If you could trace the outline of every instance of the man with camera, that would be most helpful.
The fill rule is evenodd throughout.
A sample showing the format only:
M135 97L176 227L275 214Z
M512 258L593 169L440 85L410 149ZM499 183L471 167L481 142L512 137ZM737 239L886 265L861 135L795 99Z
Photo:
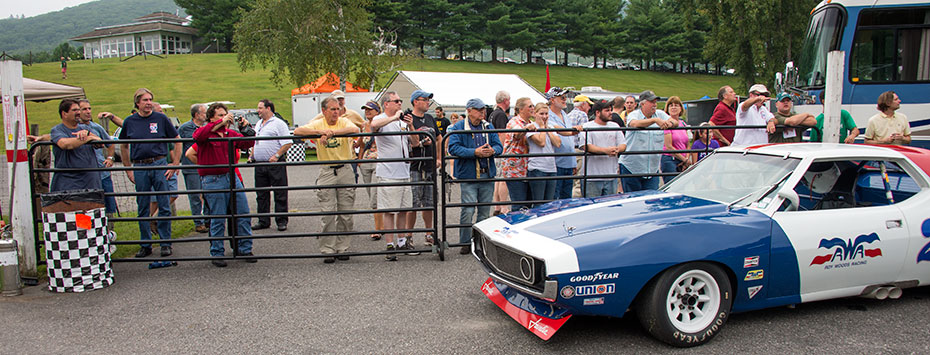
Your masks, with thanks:
M231 185L230 169L224 165L238 162L238 150L246 150L254 145L254 141L248 140L222 141L209 141L209 138L254 136L254 132L249 128L248 123L243 116L235 117L223 103L213 103L207 110L208 123L194 132L193 138L197 144L196 162L201 165L216 165L218 166L198 169L204 190L217 190L221 192L204 194L211 215L224 215L228 213L243 215L250 213L246 194L240 190L244 187L237 175L233 186L241 191L235 192L235 206L229 206L232 193L228 192ZM218 239L211 241L210 255L214 257L224 257L223 239L226 225L224 218L212 218L210 225L210 237ZM246 256L245 262L254 263L256 259L247 257L252 256L252 239L239 239L236 247L240 256ZM237 218L237 237L251 236L252 232L249 218ZM228 264L223 260L218 258L210 261L215 267L224 267ZM236 156L229 157L229 144L233 144ZM240 133L229 129L230 126L238 123Z
M290 135L287 125L284 121L274 116L274 105L269 99L262 99L257 105L260 120L256 124L255 129L257 137L280 137ZM294 141L286 139L278 140L257 140L252 151L252 161L259 163L282 163L286 161L286 154ZM287 166L282 164L255 167L254 172L255 187L269 187L273 186L284 187L288 186L287 173ZM282 188L274 191L274 197L275 213L288 213L288 191ZM257 213L269 213L271 191L257 191ZM253 230L266 229L270 227L270 217L258 217L258 222L252 226ZM287 231L288 216L274 216L278 231Z
M441 155L438 149L443 146L440 141L435 144L427 135L419 135L420 144L412 147L410 157L416 158L421 157L431 157L429 161L415 161L410 164L410 173L411 182L434 182L436 171L436 158ZM411 95L412 110L408 110L404 113L412 123L412 129L419 131L431 133L438 139L436 119L428 113L427 114L433 94L420 90L415 90ZM412 185L412 208L418 208L434 207L433 189L432 185ZM433 228L433 212L429 210L421 211L425 228ZM417 211L411 211L406 217L407 228L415 228ZM430 234L425 234L425 244L431 246L434 242L434 237ZM409 234L407 244L412 247L412 234Z
M166 115L154 111L153 93L145 88L139 88L134 95L134 104L138 111L125 119L119 136L119 140L142 139L180 138L178 133ZM179 166L182 143L177 141L170 152L171 164L166 159L169 153L168 145L164 143L138 143L122 144L120 148L123 165L127 167L134 166ZM177 173L177 169L161 169L157 170L127 170L128 178L135 186L136 192L147 192L151 191L164 192L169 191L168 178ZM156 195L159 217L167 217L171 215L169 195ZM136 197L137 202L138 216L149 216L151 195L141 195ZM171 236L171 220L159 220L156 225L161 240L169 240ZM151 233L148 221L139 221L140 236L141 240L151 240ZM146 257L152 253L151 244L141 244L136 258ZM170 243L161 243L161 256L170 256L172 252Z

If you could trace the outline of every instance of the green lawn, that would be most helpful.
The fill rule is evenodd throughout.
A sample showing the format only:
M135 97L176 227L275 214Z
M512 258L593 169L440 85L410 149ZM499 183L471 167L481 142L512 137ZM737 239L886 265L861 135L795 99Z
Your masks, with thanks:
M138 57L122 63L116 58L91 61L87 60L70 62L67 81L60 78L59 63L44 63L23 67L25 77L83 87L96 112L110 111L124 118L132 108L132 95L138 87L147 87L154 92L156 101L176 106L175 113L183 122L189 119L189 106L194 103L223 100L236 102L238 108L254 108L259 99L268 98L275 102L277 110L287 117L291 116L290 90L296 85L275 86L268 80L269 72L264 70L240 71L235 53L218 54L174 55L161 59L150 57L146 60ZM600 86L607 90L633 92L651 89L661 96L677 95L686 100L715 95L719 86L736 83L734 77L605 69L574 68L555 66L550 68L552 86ZM524 65L437 60L420 60L407 63L405 70L497 73L511 73L519 75L530 84L542 91L545 85L545 66L528 64ZM40 133L46 133L53 125L61 123L57 112L58 100L42 103L28 102L26 106L30 124L40 124ZM385 81L391 76L386 73Z

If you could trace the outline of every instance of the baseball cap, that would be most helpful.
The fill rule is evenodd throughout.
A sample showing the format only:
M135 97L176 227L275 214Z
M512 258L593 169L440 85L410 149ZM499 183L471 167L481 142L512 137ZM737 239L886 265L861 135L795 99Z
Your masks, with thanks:
M481 99L477 98L474 98L467 101L466 105L466 109L482 109L486 107L486 105Z
M375 111L379 113L381 112L381 109L378 103L374 101L368 101L360 108L365 109L370 109Z
M776 100L777 101L782 101L782 100L787 98L790 99L791 97L791 95L789 93L783 92L779 94L778 93Z
M653 101L658 99L658 96L651 90L647 90L642 92L639 96L639 101Z
M549 89L545 94L545 98L548 100L552 99L552 98L565 95L567 91L562 89L562 88L555 86Z
M577 102L575 103L582 102L586 102L589 104L594 105L594 102L589 98L585 95L578 95L574 97L573 102Z
M341 98L345 98L345 93L341 90L334 90L331 94L331 96L337 99Z
M762 94L766 96L771 96L769 90L762 84L755 84L750 87L749 92L750 93L754 93Z
M429 93L419 89L414 91L411 95L411 96L410 100L412 104L417 98L424 97L428 99L432 99L433 95L433 93Z
M599 101L593 105L593 109L596 111L600 111L607 108L611 108L612 106L610 102L608 101L601 100Z

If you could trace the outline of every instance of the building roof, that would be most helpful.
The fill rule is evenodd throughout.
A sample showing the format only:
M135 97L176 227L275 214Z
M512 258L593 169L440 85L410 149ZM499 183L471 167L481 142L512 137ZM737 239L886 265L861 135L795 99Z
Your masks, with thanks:
M181 24L187 20L166 12L157 12L136 19L137 22L126 24L112 26L98 27L93 31L72 38L69 40L78 41L129 34L159 31L171 32L184 34L197 35L197 29Z
M142 22L153 21L157 20L169 22L174 22L180 24L189 21L186 19L167 12L154 12L154 13L134 19L138 22Z

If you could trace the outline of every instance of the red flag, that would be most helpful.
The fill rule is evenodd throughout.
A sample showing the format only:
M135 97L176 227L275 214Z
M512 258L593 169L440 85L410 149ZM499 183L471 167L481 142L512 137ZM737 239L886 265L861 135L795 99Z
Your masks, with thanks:
M546 70L546 81L545 90L543 91L547 92L551 87L550 80L549 67L547 63Z

